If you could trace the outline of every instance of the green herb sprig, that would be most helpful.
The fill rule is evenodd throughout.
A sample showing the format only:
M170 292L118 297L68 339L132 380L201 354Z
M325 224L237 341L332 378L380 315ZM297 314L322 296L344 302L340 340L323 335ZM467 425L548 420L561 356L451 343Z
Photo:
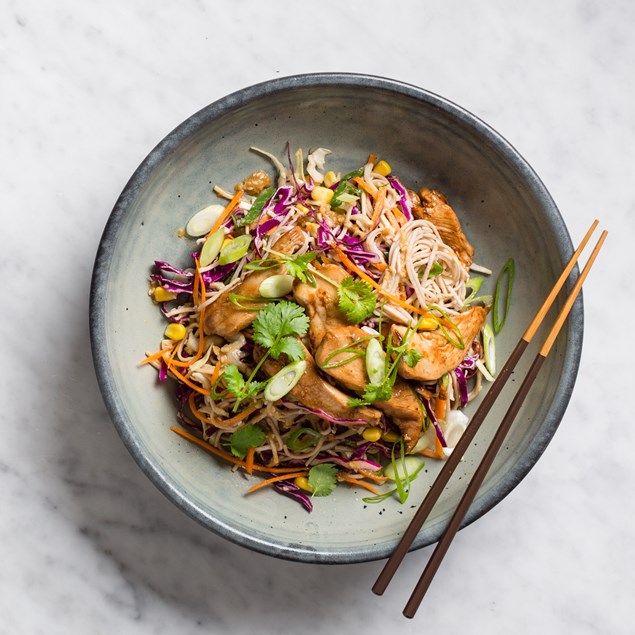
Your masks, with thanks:
M218 400L232 394L236 399L233 409L235 413L241 403L248 398L254 396L265 388L268 382L255 381L255 378L264 361L271 355L275 360L285 353L291 362L299 361L305 357L305 349L298 338L303 336L307 333L310 322L303 308L293 302L281 301L262 308L253 323L253 337L255 342L267 350L246 381L236 364L228 364L212 389L212 398ZM222 381L225 385L227 390L222 393L218 393L217 386Z

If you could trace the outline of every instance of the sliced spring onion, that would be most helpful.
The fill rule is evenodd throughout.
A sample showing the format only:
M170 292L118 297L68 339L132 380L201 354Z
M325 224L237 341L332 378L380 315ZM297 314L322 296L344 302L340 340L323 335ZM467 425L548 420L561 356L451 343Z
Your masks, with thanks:
M437 261L435 261L432 266L429 273L428 274L428 278L436 277L442 273L444 269L442 264ZM419 278L422 278L424 272L419 273ZM468 285L469 287L469 282Z
M510 258L503 267L498 277L496 284L493 303L493 309L492 320L494 333L497 334L502 330L508 314L510 305L515 272L515 263L513 258ZM504 313L500 319L498 310L500 299L502 282L506 272L507 275L506 295L504 305Z
M282 297L291 292L293 286L294 278L293 276L286 274L280 274L267 277L259 286L259 293L261 297L268 298L277 298Z
M258 297L260 298L254 298L238 294L229 294L229 300L239 308L242 309L252 311L259 310L265 308L273 299Z
M206 240L202 247L199 262L201 267L204 267L212 263L219 253L223 243L225 235L224 229L221 227Z
M492 382L494 381L494 377L490 374L482 360L478 359L475 363L476 367L480 370L483 376L487 381Z
M198 237L206 235L212 228L225 209L222 205L215 204L206 207L197 212L188 222L185 228L187 234L192 237Z
M219 265L226 265L237 261L243 257L247 252L252 241L252 237L246 234L237 237L227 243L220 249Z
M384 468L384 475L390 480L395 481L399 480L404 481L409 478L420 469L422 462L421 458L411 455L408 455L396 460L388 465Z
M366 368L370 383L379 386L383 381L385 377L386 365L386 354L381 344L377 338L372 338L368 343L366 350L365 361Z
M465 299L465 304L471 303L480 289L484 281L483 277L479 276L471 277L466 284L466 290L470 291L468 296Z
M445 311L437 305L430 305L428 309L433 309L439 312L445 320L450 324L451 328L458 336L458 341L451 337L447 330L441 322L440 320L438 323L438 327L441 331L444 337L453 345L460 349L464 349L465 345L462 334L458 327ZM421 319L427 319L426 317Z
M354 341L333 351L327 355L320 365L321 369L326 369L335 368L346 364L352 361L358 357L366 356L366 350L356 347L364 342L373 338L373 336L369 335ZM344 352L350 352L351 356L337 362L330 363L333 358Z
M287 438L287 447L293 451L301 451L315 445L320 437L323 435L311 428L298 428L291 433Z
M496 372L496 362L495 345L494 334L490 326L487 323L482 326L482 336L484 360L485 365L491 375L494 376Z
M286 366L273 376L265 388L264 393L265 400L273 402L280 399L288 393L299 381L306 369L306 360L301 360Z

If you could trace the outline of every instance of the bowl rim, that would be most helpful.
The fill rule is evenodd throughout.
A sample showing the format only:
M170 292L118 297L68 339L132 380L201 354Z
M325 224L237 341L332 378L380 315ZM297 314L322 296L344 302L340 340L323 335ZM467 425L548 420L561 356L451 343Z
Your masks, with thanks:
M394 544L373 545L333 552L300 545L289 545L258 539L214 518L193 502L162 472L158 464L145 454L114 386L114 378L105 347L104 293L110 270L110 247L115 244L129 205L154 169L179 144L205 123L265 96L295 88L339 86L378 89L398 93L439 109L482 135L522 176L531 193L538 199L556 232L564 251L573 252L572 242L562 216L547 189L534 170L515 148L499 133L478 117L459 105L430 91L402 81L369 74L342 72L321 72L292 75L268 80L236 90L200 109L168 133L149 153L134 172L122 190L106 223L96 254L91 280L89 303L89 318L91 349L98 384L109 415L124 444L141 469L160 491L190 517L222 537L257 552L283 559L309 563L344 564L373 561L388 557L400 536L395 536ZM512 469L496 484L472 504L461 526L465 527L479 518L501 501L521 482L543 453L558 428L570 400L580 364L584 321L583 301L581 293L569 314L562 378L549 410L538 432ZM443 528L439 523L420 531L411 548L415 550L433 543L440 538Z

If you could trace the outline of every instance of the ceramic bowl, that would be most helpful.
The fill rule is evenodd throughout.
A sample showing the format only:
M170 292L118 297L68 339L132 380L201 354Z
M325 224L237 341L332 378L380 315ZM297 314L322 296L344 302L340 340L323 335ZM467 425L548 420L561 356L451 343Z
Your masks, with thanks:
M125 445L152 482L185 513L224 538L268 555L305 562L348 563L387 558L441 466L430 458L405 505L391 499L377 505L363 503L363 492L340 486L333 495L317 500L310 515L294 501L267 489L245 496L248 480L169 430L175 422L175 400L172 382L159 384L153 368L137 366L146 351L156 349L165 324L147 295L148 277L154 259L185 264L193 246L176 235L196 210L217 201L211 187L216 183L228 189L255 170L271 168L264 158L248 149L253 145L284 157L287 149L329 147L329 169L345 172L362 165L370 152L386 159L403 182L416 190L426 185L441 190L450 199L476 252L475 260L497 273L511 255L515 259L516 273L511 311L497 342L499 366L509 354L573 251L568 231L553 200L526 160L492 128L459 106L419 88L388 79L354 74L311 74L278 79L245 88L203 108L167 135L150 153L127 183L109 218L96 256L91 293L91 337L96 372L107 408ZM463 523L473 522L503 499L533 467L557 429L572 392L581 352L584 309L579 299L529 395L504 446ZM495 407L412 547L419 548L438 539L509 400ZM537 348L528 350L510 385L527 370ZM494 280L485 283L491 292Z

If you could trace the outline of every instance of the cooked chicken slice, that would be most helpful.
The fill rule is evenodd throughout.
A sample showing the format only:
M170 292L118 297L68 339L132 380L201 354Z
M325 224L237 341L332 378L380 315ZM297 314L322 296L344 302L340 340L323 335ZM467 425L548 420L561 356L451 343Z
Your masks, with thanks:
M240 309L230 299L230 295L236 294L252 298L258 298L261 283L270 276L286 273L284 266L280 266L263 271L254 271L248 274L242 282L235 287L228 290L221 294L208 309L206 314L205 329L208 335L216 334L228 339L251 324L259 312ZM279 238L274 245L274 250L283 254L292 254L304 244L304 233L299 227L295 227Z
M356 356L348 363L330 368L323 368L327 364L335 363L349 359L353 354L350 350L332 355L337 350L369 335L360 327L350 326L329 327L328 332L315 352L315 361L322 370L344 387L361 395L369 381L364 357ZM421 433L424 414L415 390L404 380L397 377L390 400L375 402L374 406L389 416L401 432L404 439L406 452L410 451L416 444ZM359 348L366 348L368 340L359 343Z
M363 356L356 356L355 351L351 349L337 353L338 350L368 336L366 332L357 326L350 325L346 326L337 326L330 328L318 347L314 351L315 360L320 369L346 388L361 394L369 381ZM365 340L355 347L358 351L366 348L368 341ZM348 359L352 360L337 367L327 367L332 364L341 363Z
M438 379L447 372L457 367L463 359L472 341L476 336L484 323L487 313L485 309L479 306L475 306L470 309L451 318L461 333L465 349L459 348L447 340L439 329L432 331L423 331L415 334L410 341L410 346L419 352L423 356L414 367L410 367L403 361L399 364L398 373L406 379L422 381L430 381ZM392 324L391 329L391 334L396 344L400 343L404 337L407 327L402 325Z
M306 369L300 380L288 394L306 407L324 411L344 422L340 425L358 426L378 424L381 417L381 412L375 408L368 406L349 407L348 402L350 397L324 379L319 373L318 368L310 352L306 349ZM275 360L269 356L261 366L267 375L272 376L284 367L285 363L281 360ZM263 354L257 348L255 355Z
M313 350L316 350L325 336L330 326L347 324L345 316L338 308L338 298L337 285L349 275L343 268L333 264L318 267L321 274L333 280L334 284L329 283L319 276L315 276L316 286L296 280L293 291L296 301L306 309L311 321L309 336Z
M424 416L420 400L412 386L406 381L398 377L393 386L391 398L387 401L375 402L373 405L389 416L399 429L403 435L406 453L410 452L416 445L421 435Z
M410 192L413 203L413 215L418 219L424 219L430 221L437 229L441 238L445 244L452 248L467 269L472 263L474 250L467 240L462 230L459 220L443 194L435 190L424 188L417 194Z

